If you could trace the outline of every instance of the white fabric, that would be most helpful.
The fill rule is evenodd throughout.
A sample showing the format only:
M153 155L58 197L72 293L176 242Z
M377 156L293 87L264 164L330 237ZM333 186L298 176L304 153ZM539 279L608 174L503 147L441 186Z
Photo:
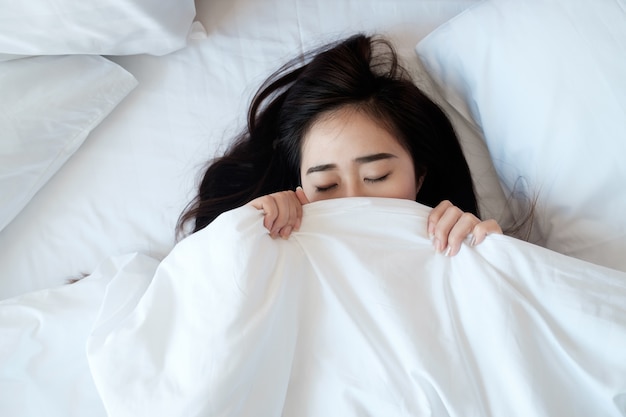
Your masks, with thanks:
M163 262L133 253L103 262L92 275L76 284L35 292L0 302L0 414L14 417L143 416L302 416L352 415L515 416L626 416L626 274L577 260L505 236L492 236L475 248L464 246L453 259L435 253L424 232L428 209L410 201L356 198L325 201L306 205L303 227L288 240L272 240L263 227L260 213L247 206L222 215L212 225L181 242Z
M123 285L125 290L132 295L145 291L158 264L153 258L132 254L106 260L88 277L74 284L30 293L0 302L0 415L16 417L44 416L49 417L105 417L106 413L92 379L85 352L86 341L90 334L106 292L115 289L115 285ZM121 280L113 280L120 274Z
M315 2L286 0L199 1L199 18L206 29L207 37L198 29L184 49L159 57L142 55L111 58L136 77L140 84L91 134L85 143L0 235L0 299L59 285L69 277L92 272L99 262L110 256L137 251L156 258L164 257L175 244L174 230L177 218L195 193L196 183L207 161L225 149L227 143L244 127L247 108L252 95L267 76L301 51L360 31L385 34L393 41L419 84L429 91L433 89L415 55L414 46L426 34L476 1L441 0L437 1L393 0L382 2L378 0L320 0ZM448 106L467 154L481 199L481 207L487 217L501 216L504 198L484 143L468 123Z
M24 208L35 194L78 149L91 131L120 103L137 84L136 79L120 66L100 56L60 56L56 57L35 57L0 63L0 84L2 91L0 95L0 231Z
M489 0L475 6L443 25L418 44L417 51L449 102L482 129L496 168L506 192L538 199L534 221L539 242L554 250L604 265L626 271L626 224L624 220L626 167L623 161L626 150L625 130L626 106L626 0L587 1L583 0Z
M428 209L410 201L356 198L324 201L305 206L302 228L288 240L272 240L262 225L262 215L249 206L224 214L208 227L180 243L161 264L145 294L123 285L124 275L118 275L109 288L87 348L91 370L109 416L300 416L356 415L513 416L626 416L626 275L503 236L491 236L476 248L465 247L452 259L435 253L424 232Z
M48 55L71 54L120 55L147 53L161 55L185 47L188 32L195 15L194 0L34 0L24 1L0 0L0 61L3 54L16 55Z

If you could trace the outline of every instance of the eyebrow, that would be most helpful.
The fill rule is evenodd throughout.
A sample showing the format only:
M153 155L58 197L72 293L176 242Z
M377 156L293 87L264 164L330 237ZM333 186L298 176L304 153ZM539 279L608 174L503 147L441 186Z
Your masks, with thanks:
M377 161L385 159L395 158L398 156L388 153L379 153L375 154L367 155L355 158L354 162L361 164ZM331 170L337 168L337 164L323 164L308 168L306 172L307 175L315 172L319 172Z

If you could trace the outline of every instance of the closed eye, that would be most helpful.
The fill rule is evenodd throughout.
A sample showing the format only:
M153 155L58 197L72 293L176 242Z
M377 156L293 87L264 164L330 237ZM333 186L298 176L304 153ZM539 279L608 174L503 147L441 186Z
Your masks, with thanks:
M331 190L337 186L337 184L331 184L333 185L323 186L316 186L316 191L319 192L325 192Z
M385 180L389 177L390 174L389 173L385 175L380 177L374 178L364 178L364 181L368 183L372 183L381 182Z

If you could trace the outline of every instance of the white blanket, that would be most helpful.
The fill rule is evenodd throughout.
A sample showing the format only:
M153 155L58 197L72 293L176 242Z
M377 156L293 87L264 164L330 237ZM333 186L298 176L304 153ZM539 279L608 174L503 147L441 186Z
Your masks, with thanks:
M66 327L80 330L55 339L43 324L56 319L35 304L24 308L29 296L0 304L1 340L21 340L20 351L1 349L0 397L12 386L11 397L1 398L5 405L21 394L19 387L41 384L40 378L57 379L56 396L43 395L46 390L34 391L44 403L57 401L73 361L73 382L83 377L82 396L69 395L65 416L80 415L82 401L92 406L90 415L129 416L318 416L338 415L417 416L626 416L626 274L560 255L506 236L490 236L477 248L466 246L452 259L436 253L425 234L428 208L403 200L354 198L307 204L301 229L288 240L272 240L262 225L261 214L248 206L226 213L205 229L182 241L160 265L142 256L128 256L106 264L82 283L46 293L48 299L64 294L66 305L74 305L68 294L93 286L102 301L86 313L63 317ZM7 332L7 303L13 312L12 319L38 314L39 325ZM41 346L63 346L67 349L57 349L41 363ZM0 407L1 415L22 416L17 408ZM72 360L53 361L72 353ZM109 285L92 285L94 279Z

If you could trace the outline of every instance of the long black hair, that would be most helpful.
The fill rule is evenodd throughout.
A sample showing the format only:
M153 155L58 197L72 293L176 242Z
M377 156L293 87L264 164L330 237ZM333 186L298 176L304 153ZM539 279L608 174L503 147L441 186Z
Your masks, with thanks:
M431 207L447 199L464 211L479 215L475 193L469 169L453 127L444 112L413 83L406 70L399 64L397 55L392 45L382 38L358 34L345 40L325 46L290 62L268 78L255 95L249 108L247 128L238 136L224 155L216 159L209 165L199 186L198 195L187 207L179 219L178 228L180 232L188 221L195 221L193 232L204 228L223 212L243 205L255 198L275 192L294 189L300 184L300 165L302 140L313 123L323 115L349 105L364 113L390 132L412 155L417 181L424 178L416 200Z

